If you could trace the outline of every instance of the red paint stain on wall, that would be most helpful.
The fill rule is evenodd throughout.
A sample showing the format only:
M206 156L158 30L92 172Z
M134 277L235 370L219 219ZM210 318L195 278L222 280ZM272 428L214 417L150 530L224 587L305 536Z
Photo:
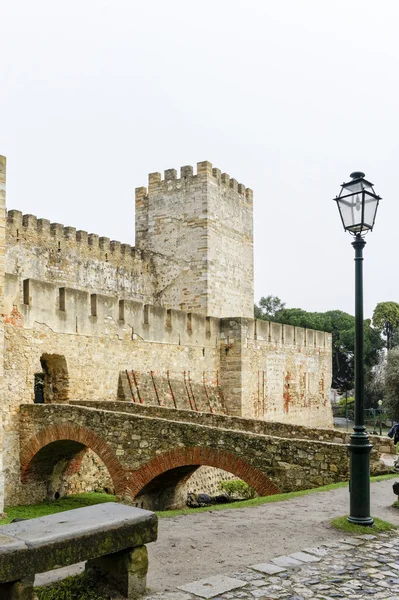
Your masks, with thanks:
M289 403L291 402L290 385L290 373L287 373L285 377L284 388L284 392L283 396L284 400L284 410L287 414L289 411Z
M14 326L22 328L24 320L23 319L23 315L20 313L16 307L13 307L13 308L10 314L4 316L4 323L6 324L10 324Z

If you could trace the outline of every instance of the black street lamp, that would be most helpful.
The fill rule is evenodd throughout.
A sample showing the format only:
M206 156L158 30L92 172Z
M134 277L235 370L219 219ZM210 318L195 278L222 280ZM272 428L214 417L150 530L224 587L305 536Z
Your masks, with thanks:
M370 515L370 453L372 449L364 422L364 353L363 310L363 249L366 243L363 236L373 229L378 205L381 198L375 194L372 183L364 179L365 175L361 172L355 172L350 175L352 181L342 184L340 194L334 199L337 203L344 229L354 235L354 240L352 244L355 250L355 423L348 447L350 458L350 514L347 520L358 525L372 526L374 521Z

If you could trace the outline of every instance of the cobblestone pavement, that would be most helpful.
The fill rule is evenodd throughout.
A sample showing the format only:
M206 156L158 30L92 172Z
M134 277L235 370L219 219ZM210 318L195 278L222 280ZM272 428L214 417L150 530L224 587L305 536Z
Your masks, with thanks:
M287 556L280 556L262 564L252 565L228 576L212 577L182 586L175 592L164 592L147 596L145 600L198 600L202 598L216 600L277 600L281 599L290 600L330 600L342 598L352 600L370 598L377 600L399 600L399 536L396 532L387 534L357 536L344 538L334 542L327 542L317 547L307 548Z

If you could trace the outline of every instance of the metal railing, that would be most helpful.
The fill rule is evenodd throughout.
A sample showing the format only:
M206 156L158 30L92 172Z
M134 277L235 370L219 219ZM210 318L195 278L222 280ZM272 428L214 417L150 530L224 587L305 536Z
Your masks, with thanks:
M364 409L364 421L367 431L379 435L386 435L388 430L392 427L393 421L389 413L383 409L375 408ZM349 430L352 428L354 419L354 407L352 402L347 404L332 406L335 427L336 426Z

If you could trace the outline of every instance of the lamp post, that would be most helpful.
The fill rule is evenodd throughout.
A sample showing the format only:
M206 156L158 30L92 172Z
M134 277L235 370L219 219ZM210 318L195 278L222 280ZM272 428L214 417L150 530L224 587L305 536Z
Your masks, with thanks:
M381 399L379 401L378 399L379 413L379 422L380 436L382 436L382 416L381 414L382 408L381 408L383 403Z
M373 520L370 514L370 452L372 447L364 423L364 344L363 321L363 251L365 244L364 235L373 228L380 197L375 194L372 183L366 180L363 172L355 172L350 175L352 181L342 184L340 194L335 198L344 229L354 236L352 244L355 250L355 423L348 447L350 458L350 514L347 520L355 524L369 526L373 525Z

